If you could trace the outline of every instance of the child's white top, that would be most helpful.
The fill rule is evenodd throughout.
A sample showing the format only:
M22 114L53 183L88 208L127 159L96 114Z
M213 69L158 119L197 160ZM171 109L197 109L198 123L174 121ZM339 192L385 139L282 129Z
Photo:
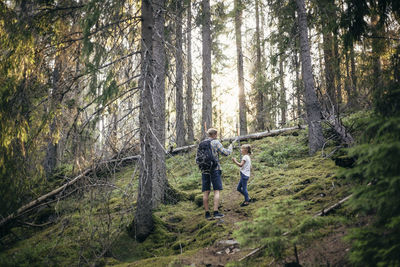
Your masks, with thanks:
M250 155L244 155L242 159L243 160L245 161L244 165L240 168L240 171L245 175L249 177L250 177L251 161L250 157L248 156Z

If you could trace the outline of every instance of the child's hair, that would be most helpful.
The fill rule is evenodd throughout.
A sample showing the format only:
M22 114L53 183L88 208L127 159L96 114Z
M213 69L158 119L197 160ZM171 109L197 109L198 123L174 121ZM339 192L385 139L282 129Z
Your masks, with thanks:
M240 147L242 147L246 149L248 154L249 154L253 153L251 151L251 146L249 144L245 144Z

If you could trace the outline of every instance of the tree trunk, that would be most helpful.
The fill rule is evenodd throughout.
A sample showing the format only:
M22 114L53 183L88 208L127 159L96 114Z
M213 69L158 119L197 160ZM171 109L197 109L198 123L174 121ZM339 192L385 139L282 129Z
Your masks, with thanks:
M203 14L202 29L202 88L203 92L202 105L202 123L201 127L202 131L202 137L206 136L206 132L208 128L212 127L212 99L211 76L211 49L212 45L211 40L211 21L210 4L210 0L202 0L202 10Z
M280 82L280 100L281 118L281 126L284 126L286 123L287 101L286 100L286 89L284 85L284 78L283 61L283 57L284 56L280 55L279 64Z
M333 41L334 45L335 65L334 63L335 73L336 89L338 108L338 113L339 111L340 105L343 101L342 95L341 72L341 58L339 52L339 46L338 42L339 42L337 34L337 32L334 32L334 39Z
M294 53L294 59L296 83L296 90L297 108L297 117L299 120L302 114L301 101L302 91L302 82L300 79L300 66L298 58L298 49L296 49Z
M259 0L255 1L256 23L256 78L256 130L259 131L265 129L264 119L264 96L262 91L259 87L259 81L261 77L261 48L260 31L260 27L259 4Z
M357 106L357 94L356 87L355 85L357 81L357 77L355 77L355 69L354 54L354 50L352 45L350 48L349 46L349 51L346 52L346 75L345 88L347 95L347 106L351 108L356 108Z
M351 93L354 107L358 105L358 98L357 83L356 68L355 61L354 46L352 45L350 49L350 54L351 72Z
M154 224L152 216L153 188L153 174L155 147L155 138L151 131L154 129L154 115L155 115L153 103L154 92L153 89L153 40L152 41L154 24L152 4L150 0L142 0L142 48L140 96L140 112L139 116L141 152L139 184L137 206L134 221L134 232L132 233L137 240L144 241L154 228Z
M191 1L188 1L187 14L187 78L186 82L187 86L186 95L186 115L187 135L188 143L193 143L194 139L193 112L193 103L192 80L192 53L191 48L192 40L191 29L192 25L191 21L192 17L191 6Z
M383 50L384 45L384 41L383 40L378 38L374 38L372 41L372 54L373 78L372 76L373 85L372 92L373 92L377 90L381 90L382 84L382 70L381 55L384 49ZM372 35L375 36L380 36L384 35L385 30L384 32L383 26L380 24L379 20L379 16L375 14L371 18L371 25ZM373 7L376 8L378 7Z
M247 135L247 117L246 119L247 112L246 101L245 97L244 84L244 74L243 63L242 40L242 34L241 30L242 22L242 11L243 9L241 0L234 0L235 20L235 30L236 40L237 62L238 79L239 93L239 119L240 135Z
M323 50L324 54L325 72L325 81L326 91L330 101L328 101L327 106L330 107L332 102L336 110L337 105L336 96L336 92L335 94L336 89L335 85L334 66L333 47L332 43L333 44L332 40L333 40L331 32L326 32L326 30L324 30L323 35Z
M176 112L176 142L178 147L185 145L185 138L184 117L183 94L183 79L182 42L182 0L177 0L176 3L176 45L175 49L176 67Z
M60 92L60 88L62 65L62 61L60 56L56 56L54 69L52 73L52 88L49 94L49 112L55 114L50 125L50 131L49 135L50 137L47 146L46 151L46 155L43 164L47 179L51 175L57 164L57 157L58 143L55 139L54 136L57 130L57 111L58 107L61 103L62 99L62 96Z
M168 187L165 162L165 115L165 57L166 59L165 50L164 20L165 0L153 0L154 14L153 50L154 73L155 81L153 92L153 101L155 113L154 114L154 133L157 139L154 145L155 151L153 155L154 161L154 167L152 191L153 199L153 208L158 207L161 203L165 201L166 192Z
M322 147L324 143L324 139L320 119L321 121L321 110L314 87L314 83L312 70L310 50L309 42L308 37L308 30L306 12L305 7L304 0L296 0L297 5L298 19L300 39L300 51L302 64L302 68L303 78L305 89L305 100L307 116L308 126L309 153L312 155Z
M337 110L337 93L336 95L337 88L335 84L335 80L336 70L335 66L337 61L335 57L334 50L334 38L332 32L334 31L335 15L336 17L334 6L335 8L334 0L321 0L317 2L319 11L319 15L322 19L322 23L321 28L322 28L323 44L324 69L325 79L325 85L326 93L329 98L325 104L328 108L330 110L333 104L334 110ZM322 70L322 64L321 67Z
M346 55L345 61L346 71L345 88L345 90L347 94L347 105L348 107L352 107L353 106L352 99L351 81L350 66L349 53L347 50Z

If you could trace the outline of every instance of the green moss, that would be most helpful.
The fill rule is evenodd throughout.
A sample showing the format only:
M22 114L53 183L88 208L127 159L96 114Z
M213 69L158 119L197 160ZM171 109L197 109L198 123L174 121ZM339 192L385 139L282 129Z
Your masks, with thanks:
M203 194L199 195L196 195L195 199L194 200L195 204L199 207L201 207L203 204Z

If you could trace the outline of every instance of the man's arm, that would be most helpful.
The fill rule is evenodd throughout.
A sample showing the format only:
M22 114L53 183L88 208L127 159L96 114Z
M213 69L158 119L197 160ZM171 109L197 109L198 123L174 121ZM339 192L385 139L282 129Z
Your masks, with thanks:
M226 150L223 146L218 140L215 141L215 145L217 149L217 151L218 151L222 154L226 156L230 155L232 152L233 148L232 143Z

